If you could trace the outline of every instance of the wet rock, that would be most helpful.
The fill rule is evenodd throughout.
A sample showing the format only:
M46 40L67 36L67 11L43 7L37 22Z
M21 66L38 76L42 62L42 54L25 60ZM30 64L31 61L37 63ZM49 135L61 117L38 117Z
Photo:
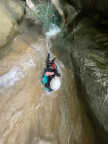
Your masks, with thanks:
M47 54L46 42L45 37L41 35L41 28L37 26L33 27L35 28L29 27L29 31L22 35L16 37L13 42L0 53L0 143L3 144L49 144L77 144L75 143L82 144L95 144L95 138L94 131L90 122L85 112L78 99L75 80L71 70L65 68L65 66L58 60L56 61L62 71L62 86L58 91L50 93L46 92L40 81L44 67L45 61Z
M59 26L61 25L62 21L62 20L59 14L52 4L50 3L41 3L43 4L39 4L37 7L38 11L38 13L37 13L39 17L42 22L45 29L47 32L49 29L50 26L51 28L51 24L55 24Z
M70 4L71 4L75 7L77 8L75 9L83 10L87 12L90 12L88 11L93 12L99 12L104 15L107 15L108 17L108 2L106 0L100 1L102 0L94 0L96 1L88 0L89 1L83 0L69 0Z
M65 40L63 39L56 41L55 45L55 49L56 53L58 53L60 58L64 63L67 67L72 68L71 66L71 62L73 63L78 86L79 86L79 91L81 95L78 96L82 99L82 101L86 103L86 107L88 107L88 112L91 117L93 121L99 138L100 143L108 144L108 123L107 121L108 115L107 111L108 107L108 59L108 51L107 46L108 36L107 32L103 31L103 29L96 27L96 23L94 26L94 23L89 19L85 18L79 22L77 26L73 29L72 33L67 36Z

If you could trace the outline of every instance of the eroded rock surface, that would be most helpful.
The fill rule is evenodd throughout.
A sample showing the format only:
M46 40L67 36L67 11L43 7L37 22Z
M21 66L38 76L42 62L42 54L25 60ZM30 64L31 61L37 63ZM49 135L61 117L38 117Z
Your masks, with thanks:
M0 54L0 144L67 144L95 144L95 136L94 131L90 122L87 117L86 113L80 104L77 95L75 80L71 70L66 68L58 59L57 62L62 72L62 86L58 91L47 94L45 90L40 81L41 76L44 68L45 61L47 54L46 41L45 37L41 33L41 27L37 26L33 27L28 27L25 33L16 37L11 44L4 48L4 49Z
M108 16L108 1L104 0L103 1L99 0L87 0L89 1L83 0L67 0L66 2L70 4L75 7L78 11L85 11L86 13L91 12L91 13L95 13L99 12L101 14L105 16ZM56 0L54 1L59 1L61 4L62 6L62 2L66 0Z
M72 47L73 47L72 52L72 56L74 60L76 67L78 76L80 76L82 88L82 93L84 90L86 94L84 98L85 98L88 105L89 105L90 111L91 111L93 120L94 120L97 131L102 140L101 143L107 144L108 142L108 129L107 116L108 118L107 110L108 100L107 102L108 88L108 69L107 60L108 62L107 56L108 50L107 52L107 47L108 35L100 29L95 29L92 24L91 25L89 21L82 21L79 26L79 30L76 29L74 40Z
M21 20L24 15L24 7L23 7L17 2L10 0L5 1L1 0L0 3L0 20L1 18L0 23L0 47L2 47L7 44L14 35L17 30L17 25L18 27L17 22L19 20Z
M68 36L64 39L58 38L54 43L53 47L55 52L58 55L65 65L73 69L75 69L75 73L77 81L77 85L79 85L79 93L80 93L79 97L81 98L83 102L86 102L86 107L90 108L89 109L88 111L91 117L94 122L95 127L98 134L100 143L108 144L108 123L107 121L108 115L107 111L108 107L108 59L108 48L107 50L108 44L108 34L103 27L98 25L88 18L82 18L84 19L80 20L78 24L73 28L72 32L68 34ZM71 61L74 66L73 68L71 65Z

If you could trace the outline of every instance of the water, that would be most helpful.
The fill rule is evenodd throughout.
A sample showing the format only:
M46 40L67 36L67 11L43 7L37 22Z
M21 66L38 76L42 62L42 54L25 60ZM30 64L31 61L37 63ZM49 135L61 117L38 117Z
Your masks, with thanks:
M61 32L60 26L59 28L56 24L51 24L48 31L45 33L46 39L46 46L49 52L50 52L50 49L52 45L51 42L51 38L55 37L57 34Z
M51 26L50 26L48 31L45 33L46 37L50 37L50 38L57 35L57 34L61 32L61 29L55 24L51 24Z

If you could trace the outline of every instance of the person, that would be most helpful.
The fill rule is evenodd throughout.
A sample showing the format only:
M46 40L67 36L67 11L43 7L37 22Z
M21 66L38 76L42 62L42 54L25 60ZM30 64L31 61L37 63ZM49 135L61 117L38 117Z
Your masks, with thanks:
M46 60L46 67L44 71L44 73L42 77L42 82L45 87L46 91L49 92L53 91L54 90L58 90L59 89L61 84L60 77L61 76L59 72L58 73L57 65L55 63L55 56L51 61L50 59L50 55L48 52L48 56Z

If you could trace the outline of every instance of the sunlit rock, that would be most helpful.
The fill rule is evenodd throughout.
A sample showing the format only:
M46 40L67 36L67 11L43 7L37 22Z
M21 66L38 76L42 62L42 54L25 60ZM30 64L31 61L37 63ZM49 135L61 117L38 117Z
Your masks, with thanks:
M7 5L6 3L9 13L10 11L10 13L12 17L13 18L17 21L20 21L24 15L24 5L20 5L23 4L19 1L20 2L13 0L7 0L7 3L6 1Z
M0 23L0 47L2 47L8 43L13 37L15 33L17 30L17 21L20 21L22 18L24 14L24 8L22 8L22 6L18 3L15 2L11 0L6 0L8 1L0 1L0 20L1 18Z
M15 25L9 16L7 15L8 11L0 5L0 19L1 17L0 26L0 47L4 46L10 38L14 32L15 30Z

